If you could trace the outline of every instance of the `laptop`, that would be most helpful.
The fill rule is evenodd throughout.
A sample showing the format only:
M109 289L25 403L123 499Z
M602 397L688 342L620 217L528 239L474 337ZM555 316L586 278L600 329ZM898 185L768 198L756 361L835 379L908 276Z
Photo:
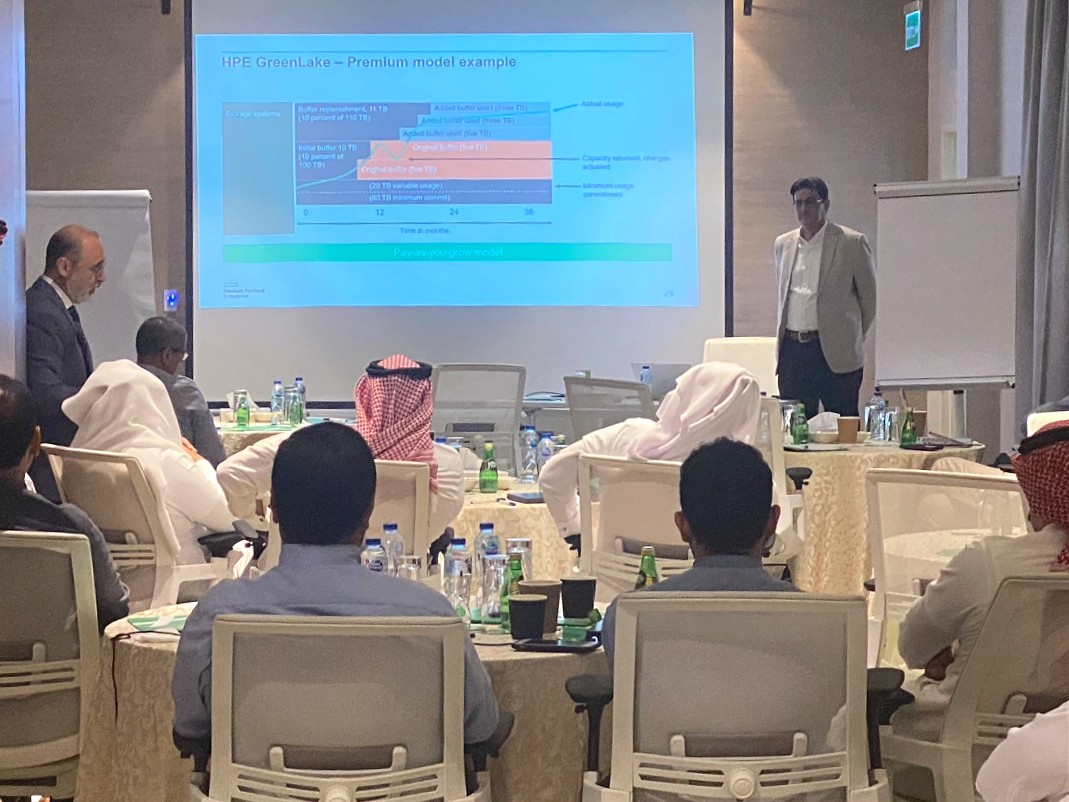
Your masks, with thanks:
M669 391L673 390L678 377L691 368L692 364L684 363L631 363L633 374L636 381L640 379L644 365L649 365L651 377L650 387L653 400L660 401Z

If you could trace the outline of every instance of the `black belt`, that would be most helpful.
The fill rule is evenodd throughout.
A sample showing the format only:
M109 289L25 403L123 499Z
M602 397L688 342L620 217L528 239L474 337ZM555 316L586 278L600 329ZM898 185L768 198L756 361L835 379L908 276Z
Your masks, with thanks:
M805 343L819 340L819 332L815 330L811 331L799 331L785 330L785 333L788 338L799 343Z

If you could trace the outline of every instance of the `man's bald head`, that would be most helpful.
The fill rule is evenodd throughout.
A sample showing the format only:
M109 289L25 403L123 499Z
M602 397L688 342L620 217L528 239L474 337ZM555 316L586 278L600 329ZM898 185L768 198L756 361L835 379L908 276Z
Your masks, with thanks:
M46 248L44 275L53 280L76 305L87 300L105 280L105 256L103 247L98 233L80 225L73 224L65 226L54 233L50 239Z

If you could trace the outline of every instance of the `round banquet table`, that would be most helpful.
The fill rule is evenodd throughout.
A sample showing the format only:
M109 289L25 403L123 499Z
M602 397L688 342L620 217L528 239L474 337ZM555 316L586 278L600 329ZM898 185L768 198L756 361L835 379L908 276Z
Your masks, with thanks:
M817 593L853 595L862 594L863 582L872 577L867 535L866 471L877 468L927 469L935 460L945 457L959 457L977 462L985 446L976 444L970 447L948 448L934 452L907 450L892 446L851 446L842 451L785 452L785 467L810 467L814 472L805 490L805 545L797 564L793 581L804 590Z
M91 706L81 752L77 791L77 802L186 802L193 761L181 758L172 741L173 704L170 689L178 638L174 636L138 634L102 642L100 669L91 698ZM576 674L608 672L603 650L584 655L517 652L499 638L481 636L476 639L477 651L490 676L498 703L516 716L514 728L498 759L489 760L494 802L579 802L585 758L586 723L564 690L565 679ZM108 636L123 628L125 622L117 622L108 629Z
M532 540L535 579L557 579L570 574L577 563L577 555L562 538L545 504L527 504L508 501L505 491L495 494L467 493L463 509L452 525L457 536L466 538L469 545L473 543L481 522L492 522L504 546L506 539L512 537L526 537ZM533 486L524 485L511 488L512 492L534 490Z

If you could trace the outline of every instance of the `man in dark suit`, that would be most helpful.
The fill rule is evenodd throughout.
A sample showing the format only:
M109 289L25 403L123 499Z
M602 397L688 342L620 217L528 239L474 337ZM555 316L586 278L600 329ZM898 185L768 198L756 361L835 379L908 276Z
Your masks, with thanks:
M27 340L27 381L33 400L34 410L41 427L44 442L69 446L77 428L62 412L60 404L79 390L93 369L90 347L82 327L76 305L88 300L105 281L105 254L98 233L77 225L68 225L54 233L47 245L44 274L26 291ZM39 492L54 501L59 501L58 491L44 456L35 461L30 473Z

